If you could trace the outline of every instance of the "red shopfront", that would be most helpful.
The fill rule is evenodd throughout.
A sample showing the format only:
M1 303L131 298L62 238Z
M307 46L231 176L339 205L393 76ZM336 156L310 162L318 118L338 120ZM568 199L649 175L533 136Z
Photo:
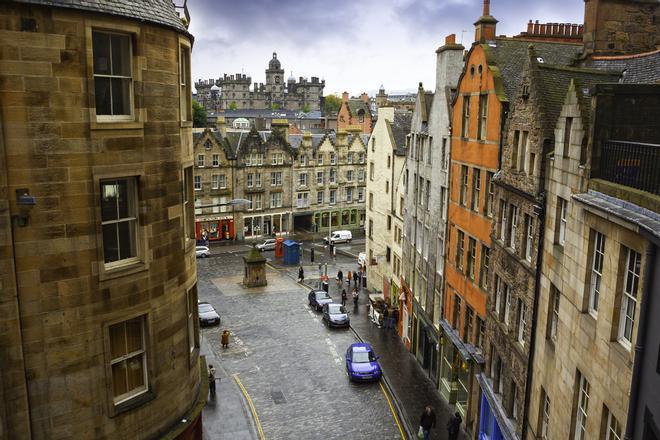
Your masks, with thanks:
M219 241L224 240L234 240L234 220L230 217L224 217L222 218L216 218L196 219L196 239L199 240Z

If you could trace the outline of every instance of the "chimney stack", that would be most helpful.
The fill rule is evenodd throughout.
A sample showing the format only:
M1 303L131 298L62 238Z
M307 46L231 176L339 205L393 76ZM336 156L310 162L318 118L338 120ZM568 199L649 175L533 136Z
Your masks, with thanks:
M216 121L216 126L218 130L222 137L226 137L226 121L224 116L220 115L218 115Z

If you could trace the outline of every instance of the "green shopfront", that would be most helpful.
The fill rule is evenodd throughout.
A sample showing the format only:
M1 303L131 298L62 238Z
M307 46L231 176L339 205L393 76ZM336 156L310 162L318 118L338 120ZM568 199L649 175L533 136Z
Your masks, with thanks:
M316 232L322 232L328 230L330 227L332 230L343 229L355 229L364 227L365 217L365 212L364 208L348 208L344 209L315 211L313 215L313 221Z

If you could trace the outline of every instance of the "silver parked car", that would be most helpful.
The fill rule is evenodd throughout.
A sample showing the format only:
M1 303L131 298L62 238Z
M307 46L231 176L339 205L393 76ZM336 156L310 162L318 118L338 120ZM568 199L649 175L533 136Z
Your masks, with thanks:
M323 305L322 311L323 315L323 320L328 326L333 327L348 327L350 324L350 320L348 316L348 312L342 304L329 303Z
M206 246L196 246L196 257L199 258L205 258L210 256L210 251L208 247Z
M212 305L206 302L198 302L198 312L200 325L221 325L221 319L219 315L215 310Z
M265 251L269 250L273 250L275 249L276 241L275 239L268 239L261 243L257 245L256 244L257 249L262 252Z

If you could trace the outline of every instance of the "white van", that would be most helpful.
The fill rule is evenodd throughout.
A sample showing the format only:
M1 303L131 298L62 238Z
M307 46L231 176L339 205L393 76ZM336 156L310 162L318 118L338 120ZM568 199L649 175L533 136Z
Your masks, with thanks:
M326 237L324 239L325 243L329 243L334 244L344 242L348 242L350 243L352 239L352 235L351 231L345 230L339 230L337 231L333 231L330 238Z

